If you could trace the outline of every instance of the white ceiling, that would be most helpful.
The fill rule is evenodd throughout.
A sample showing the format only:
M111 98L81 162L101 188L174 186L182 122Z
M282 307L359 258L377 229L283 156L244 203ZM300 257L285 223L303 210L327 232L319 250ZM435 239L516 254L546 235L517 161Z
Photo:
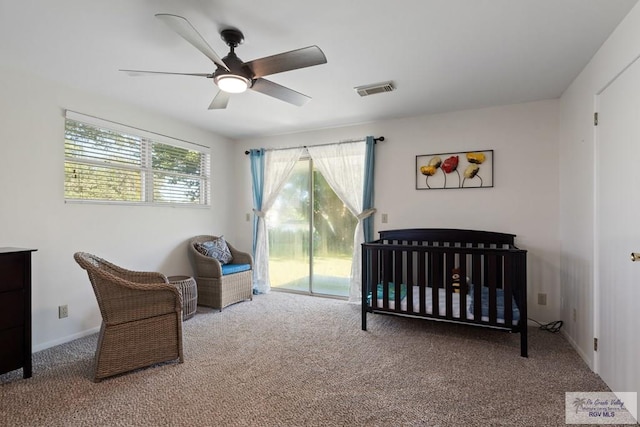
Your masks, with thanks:
M228 137L239 138L339 126L378 120L554 98L558 98L638 0L320 0L316 2L295 0L0 0L0 60L4 63L85 91L96 92L166 114ZM212 62L153 15L157 13L171 13L187 17L220 56L225 56L229 49L219 37L219 30L233 25L243 31L246 40L235 52L245 61L316 44L326 55L328 64L268 76L270 80L311 96L314 100L300 108L252 91L233 96L226 110L206 110L217 91L212 80L198 77L170 76L131 77L117 70L123 68L177 72L211 73L216 69ZM362 98L353 91L354 86L393 80L397 91Z

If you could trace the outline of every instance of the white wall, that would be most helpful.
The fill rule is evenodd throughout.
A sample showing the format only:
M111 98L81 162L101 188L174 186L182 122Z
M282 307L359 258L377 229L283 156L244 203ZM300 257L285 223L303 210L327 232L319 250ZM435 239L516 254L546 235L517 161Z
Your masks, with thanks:
M242 152L248 148L309 145L363 137L367 135L385 136L386 140L376 145L375 207L379 210L375 217L375 230L415 227L441 227L474 229L514 233L520 247L528 250L529 294L530 317L545 322L558 319L560 306L558 220L559 215L558 152L558 100L531 103L377 122L348 127L238 141L236 159L239 187L238 212L249 213L252 205L249 160ZM478 150L494 149L494 188L450 190L415 190L415 155ZM251 244L251 222L239 221L236 235L245 248ZM548 306L537 306L537 295L540 291L548 294ZM381 213L388 213L389 224L380 224Z
M564 330L565 334L593 370L594 359L593 347L594 329L594 220L594 174L595 132L593 124L593 117L596 94L640 54L640 4L635 6L562 96L560 103L560 207L561 271L562 293L561 316L567 320ZM576 321L572 320L574 308L576 312Z
M0 226L0 246L36 248L33 258L33 337L34 351L75 338L94 330L100 325L100 314L86 273L72 259L75 251L88 251L129 269L159 271L168 274L193 274L187 258L185 239L197 234L222 233L233 239L229 205L233 189L226 185L230 171L227 160L232 144L229 140L180 122L107 99L84 93L2 67L0 71ZM212 147L213 208L181 208L84 204L64 204L64 112L65 108L149 130ZM70 317L58 320L58 305L68 304Z

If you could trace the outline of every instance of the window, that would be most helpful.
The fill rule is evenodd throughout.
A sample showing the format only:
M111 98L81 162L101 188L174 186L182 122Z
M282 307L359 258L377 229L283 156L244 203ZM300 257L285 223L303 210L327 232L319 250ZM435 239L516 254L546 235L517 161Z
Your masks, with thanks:
M153 133L69 111L67 110L65 124L65 201L95 201L155 204L209 205L210 183L210 151L205 147Z

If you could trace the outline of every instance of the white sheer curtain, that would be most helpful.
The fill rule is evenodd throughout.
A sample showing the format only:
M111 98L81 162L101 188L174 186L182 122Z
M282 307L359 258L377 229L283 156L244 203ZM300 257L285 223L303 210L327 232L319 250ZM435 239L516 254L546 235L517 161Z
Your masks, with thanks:
M304 148L297 148L265 151L264 172L264 179L262 199L262 205L259 210L254 210L258 218L258 222L256 234L256 243L254 264L254 287L258 293L267 293L270 289L270 285L268 265L269 255L267 228L265 216L272 206L296 163L302 155Z
M357 217L358 221L354 235L354 254L352 260L349 295L349 302L361 302L361 245L365 240L363 224L363 220L375 212L375 209L369 209L363 213L363 194L365 167L366 142L362 142L342 143L307 147L308 152L313 161L315 166L320 172L336 194L353 215Z

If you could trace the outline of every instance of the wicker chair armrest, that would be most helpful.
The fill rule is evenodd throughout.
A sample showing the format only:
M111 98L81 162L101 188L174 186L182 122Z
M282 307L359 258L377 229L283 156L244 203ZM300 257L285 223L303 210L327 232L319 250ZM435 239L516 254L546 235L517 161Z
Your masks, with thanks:
M139 283L122 281L111 283L107 286L103 287L100 293L100 304L105 324L117 324L164 315L174 312L180 313L182 309L182 297L177 287L166 283Z
M148 272L134 271L123 268L101 258L88 254L78 254L78 257L73 256L77 259L83 259L84 268L89 268L94 267L111 274L119 278L129 281L141 283L169 283L165 275L158 272Z
M170 290L176 288L168 282L139 282L123 280L118 284L129 289L134 290L150 292L151 291L165 291Z
M157 272L137 272L131 271L124 278L129 281L137 283L146 284L165 284L169 283L168 279L164 274Z
M228 243L227 243L232 255L234 264L249 264L253 268L253 259L250 253L244 252L238 250Z
M222 275L222 270L221 263L217 259L203 255L194 248L193 249L192 255L197 278L198 277L220 278Z

